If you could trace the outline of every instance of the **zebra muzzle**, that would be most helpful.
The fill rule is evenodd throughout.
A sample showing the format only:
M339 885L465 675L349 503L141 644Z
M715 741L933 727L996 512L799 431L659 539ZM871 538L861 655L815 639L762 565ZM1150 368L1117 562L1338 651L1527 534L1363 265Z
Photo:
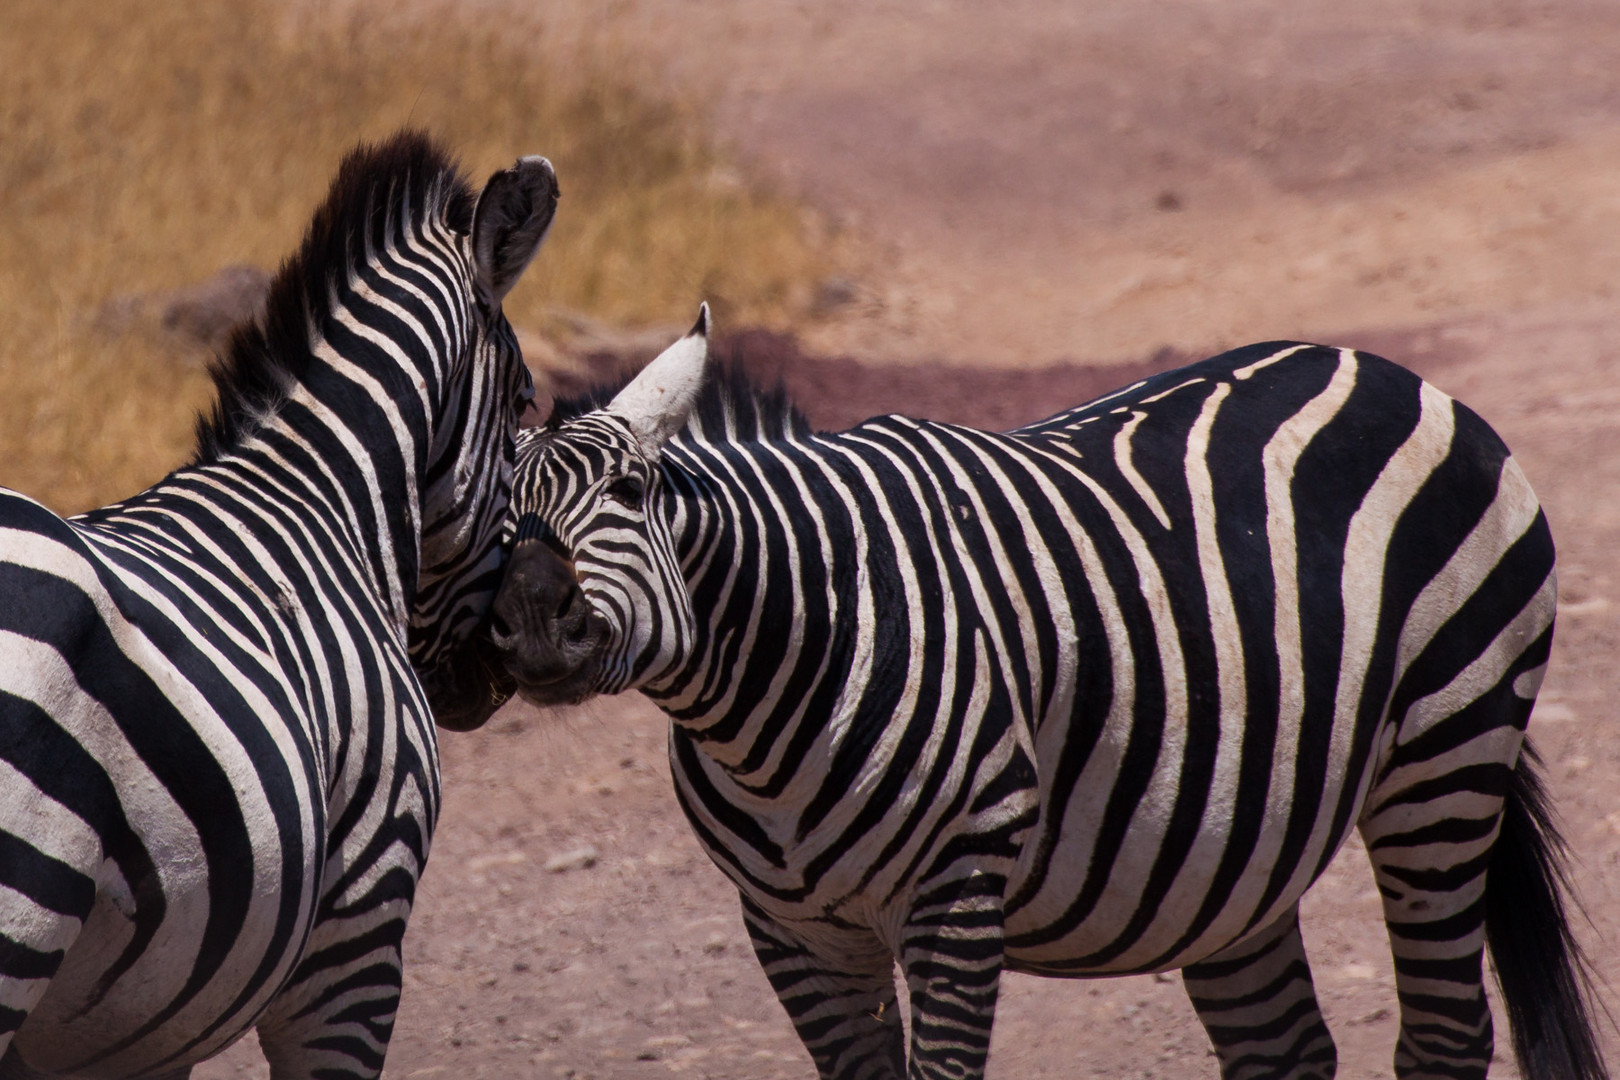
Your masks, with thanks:
M606 637L605 626L582 591L571 562L540 541L520 541L514 549L492 609L488 639L523 696L539 705L580 701L590 694L596 662Z

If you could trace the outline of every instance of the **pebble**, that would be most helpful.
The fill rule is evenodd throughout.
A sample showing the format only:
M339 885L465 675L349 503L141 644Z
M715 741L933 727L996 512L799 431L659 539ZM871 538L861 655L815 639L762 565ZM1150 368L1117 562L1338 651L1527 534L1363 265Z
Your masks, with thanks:
M600 853L592 846L588 845L552 856L542 865L546 872L561 873L579 869L590 868L596 864Z

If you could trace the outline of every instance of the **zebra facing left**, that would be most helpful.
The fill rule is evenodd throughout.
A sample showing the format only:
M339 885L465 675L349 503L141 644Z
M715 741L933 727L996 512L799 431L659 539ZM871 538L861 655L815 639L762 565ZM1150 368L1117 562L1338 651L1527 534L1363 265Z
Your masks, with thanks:
M66 520L15 492L0 492L0 1076L181 1077L255 1026L273 1078L368 1078L380 1074L401 988L401 941L438 813L440 780L434 723L462 730L484 722L506 690L473 636L495 593L517 418L534 391L501 302L535 255L554 217L559 188L548 161L526 156L475 191L434 141L409 131L348 154L298 250L278 271L263 319L238 331L214 373L217 402L199 424L194 460L136 497Z
M1563 905L1558 838L1523 733L1550 654L1556 591L1551 530L1517 462L1480 417L1396 364L1367 354L1295 343L1254 345L1158 376L1013 432L993 433L893 416L818 434L779 397L707 373L706 319L617 393L559 404L548 426L520 434L511 510L515 545L489 628L524 696L548 704L638 688L668 713L675 792L701 844L735 884L759 961L825 1080L943 1080L984 1075L1001 971L1088 978L1178 969L1226 1080L1328 1080L1336 1071L1336 1048L1314 992L1298 915L1301 896L1355 829L1363 836L1382 897L1400 1010L1395 1076L1483 1080L1495 1049L1481 962L1490 948L1522 1074L1531 1080L1601 1080L1606 1074ZM896 1004L895 964L911 993L909 1054Z

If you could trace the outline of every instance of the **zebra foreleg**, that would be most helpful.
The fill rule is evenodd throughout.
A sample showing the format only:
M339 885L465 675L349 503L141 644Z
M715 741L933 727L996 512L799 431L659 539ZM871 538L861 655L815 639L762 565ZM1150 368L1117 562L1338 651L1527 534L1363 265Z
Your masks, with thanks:
M910 1080L977 1080L984 1075L1004 958L1003 875L977 873L936 887L918 898L904 931L900 960L911 998Z
M758 961L814 1061L822 1080L899 1080L904 1070L904 1035L896 1001L892 955L873 932L816 924L815 928L789 929L743 899L744 917ZM814 945L804 939L814 936Z
M1336 1071L1336 1049L1317 1002L1299 925L1297 906L1261 935L1246 939L1182 970L1185 988L1216 1052L1223 1080L1331 1080Z

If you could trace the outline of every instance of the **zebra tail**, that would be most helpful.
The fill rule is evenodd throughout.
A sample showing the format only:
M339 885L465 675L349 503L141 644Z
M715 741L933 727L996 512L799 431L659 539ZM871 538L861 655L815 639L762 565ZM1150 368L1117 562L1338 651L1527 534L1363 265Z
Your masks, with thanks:
M1536 769L1541 760L1526 740L1507 792L1499 834L1489 864L1485 896L1485 931L1493 968L1505 1002L1518 1067L1527 1080L1608 1080L1593 1021L1593 991L1589 962L1574 939L1563 898L1569 893L1566 844L1556 825L1543 783Z

